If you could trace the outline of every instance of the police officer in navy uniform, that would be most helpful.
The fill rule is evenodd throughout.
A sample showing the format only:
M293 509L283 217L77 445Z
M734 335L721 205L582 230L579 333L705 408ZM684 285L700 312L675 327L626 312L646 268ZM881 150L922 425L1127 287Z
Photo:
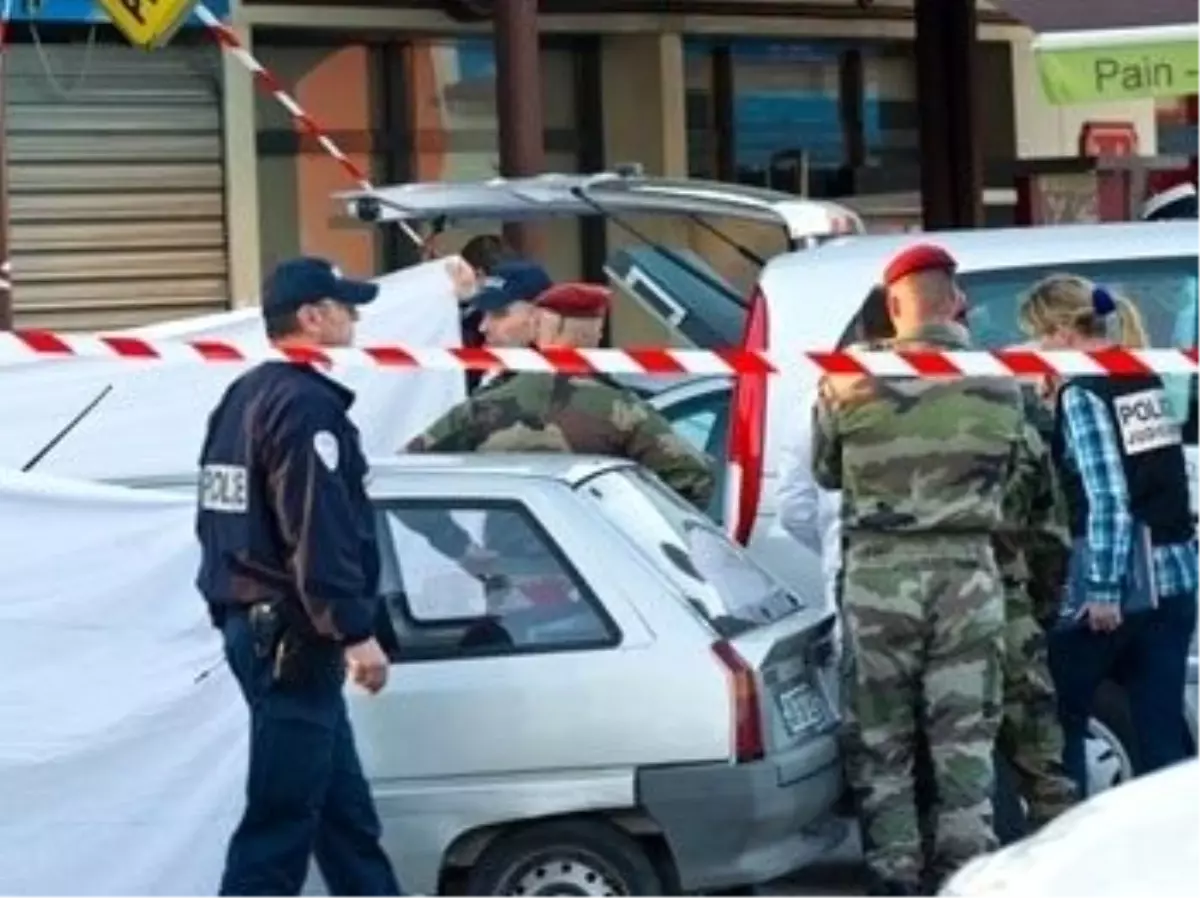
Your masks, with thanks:
M479 316L479 329L486 347L505 348L524 348L534 346L538 319L535 301L554 284L546 271L535 262L521 258L509 257L498 261L478 284L478 290L468 303L468 312ZM472 392L506 382L512 373L485 372Z
M1077 577L1069 574L1061 617L1049 633L1050 666L1055 682L1065 740L1064 763L1083 797L1088 795L1085 740L1095 697L1103 682L1114 680L1126 693L1136 749L1134 761L1138 775L1170 766L1195 753L1183 716L1189 654L1197 624L1198 546L1189 504L1189 487L1179 410L1173 407L1161 377L1152 373L1118 377L1082 376L1069 378L1057 389L1051 449L1065 493L1071 535L1076 545ZM1046 349L1097 352L1116 347L1136 349L1149 343L1135 303L1083 278L1056 273L1035 284L1020 303L1019 324Z
M202 452L197 532L203 550L197 584L224 639L226 657L251 711L250 757L244 814L229 843L221 895L300 894L313 853L331 894L401 895L394 871L380 845L381 826L359 760L343 695L345 676L374 694L386 684L389 661L376 640L378 560L372 513L363 482L368 471L356 429L348 417L354 394L308 365L273 360L248 371L230 386L211 417ZM345 279L327 260L301 258L279 265L264 285L262 305L267 334L278 345L340 347L352 344L358 307L376 298L377 286Z

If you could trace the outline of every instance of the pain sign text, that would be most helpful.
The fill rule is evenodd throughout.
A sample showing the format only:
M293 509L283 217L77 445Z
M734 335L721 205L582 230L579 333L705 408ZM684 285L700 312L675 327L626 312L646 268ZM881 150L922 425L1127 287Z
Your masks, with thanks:
M1037 50L1038 67L1045 93L1052 103L1065 104L1187 96L1198 91L1198 52L1195 37L1185 41L1148 42L1137 44L1055 49L1047 48Z

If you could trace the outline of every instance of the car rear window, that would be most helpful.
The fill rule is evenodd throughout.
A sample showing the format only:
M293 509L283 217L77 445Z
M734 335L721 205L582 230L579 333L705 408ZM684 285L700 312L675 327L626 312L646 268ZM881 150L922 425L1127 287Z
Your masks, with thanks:
M1114 259L963 273L959 277L969 302L968 321L973 336L986 347L997 348L1025 342L1028 338L1019 330L1017 317L1021 296L1040 279L1055 273L1075 274L1104 285L1133 302L1139 309L1153 348L1194 348L1197 344L1197 255L1150 259ZM1173 408L1180 419L1189 443L1196 442L1196 378L1190 374L1164 377Z
M616 527L676 583L695 609L720 637L730 638L764 625L771 624L805 607L804 603L752 559L703 514L681 499L652 475L642 469L631 468L608 472L582 485Z

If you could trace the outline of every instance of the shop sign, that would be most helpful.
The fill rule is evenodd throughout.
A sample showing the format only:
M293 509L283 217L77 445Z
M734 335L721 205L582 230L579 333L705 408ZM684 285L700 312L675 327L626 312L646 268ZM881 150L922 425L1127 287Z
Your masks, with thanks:
M1200 88L1196 26L1182 29L1186 36L1175 36L1176 29L1143 29L1159 33L1144 40L1118 40L1113 36L1099 33L1090 47L1081 33L1071 35L1072 40L1063 40L1067 35L1047 35L1034 44L1038 68L1044 92L1050 102L1060 105L1184 96L1197 93Z
M144 49L155 49L168 43L196 6L200 0L95 0L131 44Z
M1138 136L1135 126L1130 122L1098 122L1088 121L1082 126L1080 136L1080 154L1086 157L1129 157L1137 155L1138 145Z

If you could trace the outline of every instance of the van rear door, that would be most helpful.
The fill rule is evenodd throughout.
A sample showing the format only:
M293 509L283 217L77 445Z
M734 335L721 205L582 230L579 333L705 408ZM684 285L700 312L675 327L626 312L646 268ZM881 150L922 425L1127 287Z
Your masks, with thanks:
M409 223L436 222L448 227L465 224L550 220L566 217L607 217L618 225L633 217L664 216L695 220L712 228L710 219L777 226L788 249L812 245L830 237L865 232L859 215L844 206L760 188L699 180L651 178L614 171L588 175L562 174L471 182L419 182L337 194L352 219L369 224L400 221ZM654 247L643 241L639 246L614 253L605 270L615 285L658 321L680 335L684 341L701 348L737 347L744 324L747 304L741 292L688 247Z

